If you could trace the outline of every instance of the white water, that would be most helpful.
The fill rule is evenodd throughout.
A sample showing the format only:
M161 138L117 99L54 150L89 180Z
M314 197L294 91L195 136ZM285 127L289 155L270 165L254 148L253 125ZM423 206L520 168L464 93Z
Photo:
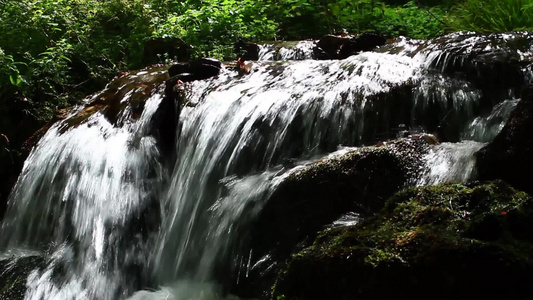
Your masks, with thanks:
M416 184L418 186L434 185L446 183L457 183L466 182L475 176L475 159L474 154L486 144L472 141L464 141L459 143L444 143L434 146L430 149L429 153L424 156L425 167L426 171L422 175Z
M277 61L300 60L305 60L313 58L313 49L315 45L315 41L307 40L306 41L290 42L275 43L271 44L260 45L259 57L258 61Z
M225 292L219 284L238 279L240 270L246 272L262 260L245 247L250 233L247 226L259 212L272 191L291 171L286 162L301 162L329 153L341 145L355 146L368 141L363 137L374 124L365 117L381 114L373 97L385 94L401 86L415 85L411 126L423 129L425 110L432 107L442 119L452 110L464 128L476 120L474 112L480 98L479 91L462 81L452 81L440 75L427 75L427 55L402 52L397 54L367 52L341 61L304 61L275 65L256 63L250 75L240 77L237 73L225 70L215 79L187 84L191 92L187 99L196 106L182 108L177 133L179 138L175 148L176 160L173 166L164 165L155 140L150 134L151 119L161 100L160 92L155 90L138 122L124 121L122 126L113 126L98 112L86 123L62 133L62 124L54 126L44 137L28 159L11 198L12 207L2 227L1 243L6 249L21 248L44 252L49 264L42 270L36 270L29 276L26 299L85 299L106 300L128 298L133 300L156 299L220 299ZM434 147L426 157L428 171L417 184L433 184L470 179L473 168L472 154L483 145L474 141L456 144L444 143ZM358 222L357 215L348 214L333 225L341 226ZM142 291L144 281L158 290Z
M348 127L357 126L364 127L364 123L356 122L351 118L366 105L358 97L382 92L417 75L417 62L409 58L393 57L385 54L368 53L339 62L308 61L290 64L274 76L269 65L257 65L253 73L245 78L233 79L233 73L223 73L217 81L198 83L191 89L197 93L190 95L191 101L198 104L193 108L185 108L181 115L180 138L177 148L179 153L165 205L170 214L165 214L155 253L155 269L160 282L170 282L178 278L191 278L202 281L215 277L218 271L227 267L217 265L231 260L239 250L239 241L245 241L246 236L237 234L243 232L247 221L253 218L280 178L268 170L294 155L301 158L311 156L325 150L319 147L326 142L335 145L360 139ZM325 135L325 127L320 127L322 121L329 128L331 120L337 124ZM234 177L235 174L250 174L242 178ZM224 189L228 189L226 197L222 195Z
M490 142L503 128L512 111L514 110L520 99L513 99L511 100L506 100L494 106L492 112L487 116L481 116L474 119L463 134L463 138L484 142Z

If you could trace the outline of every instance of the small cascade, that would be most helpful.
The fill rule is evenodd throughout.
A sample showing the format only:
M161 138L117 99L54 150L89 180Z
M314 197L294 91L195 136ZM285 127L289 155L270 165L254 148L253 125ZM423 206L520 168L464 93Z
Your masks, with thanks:
M483 142L489 142L493 140L495 136L499 133L505 124L511 113L514 110L520 99L508 99L494 106L493 110L488 116L475 118L463 134L463 139L468 139Z
M173 103L167 96L168 67L135 72L115 80L104 90L73 111L67 118L53 125L30 155L11 195L8 213L0 230L0 261L13 257L37 256L41 265L28 273L25 300L74 299L114 300L197 299L236 299L227 295L237 281L248 278L254 269L276 268L276 257L250 249L249 241L254 234L252 224L280 185L310 162L344 155L355 148L417 133L434 133L443 143L429 142L420 167L420 177L409 183L417 186L469 181L476 176L474 154L498 133L518 101L515 96L523 84L531 80L531 63L525 70L523 60L531 58L531 49L509 50L504 42L512 37L496 36L483 39L471 32L425 41L402 38L373 52L365 52L340 60L312 60L313 41L265 45L260 48L260 59L247 74L223 67L217 77L183 83L177 87L186 97L184 103ZM322 226L345 226L359 222L364 216L347 211ZM500 68L509 74L509 80L499 80L481 72ZM162 115L175 104L182 105L172 122L161 121ZM176 137L162 149L161 141L169 132ZM504 57L516 58L519 62L501 66ZM488 55L494 47L497 59ZM501 49L513 53L499 55ZM519 82L511 81L519 73Z
M258 47L260 47L258 55L258 61L272 61L276 60L276 55L277 55L276 51L275 46L274 44L265 44Z
M149 91L143 111L138 120L133 121L133 111L127 109L122 111L115 124L110 123L109 114L92 112L82 124L70 125L74 117L58 123L49 130L26 161L23 171L11 196L11 206L1 230L2 246L9 248L42 249L48 263L44 269L37 269L28 277L26 299L116 299L120 294L136 288L135 277L128 276L130 272L141 272L146 262L148 236L143 236L150 225L150 216L157 219L160 209L153 210L153 206L159 198L166 176L161 164L159 151L154 138L149 135L151 117L157 109L162 98L158 88ZM112 83L100 96L124 92L119 102L139 100L135 92L138 87L135 82L144 74L133 74ZM149 74L142 79L143 86L150 82L149 76L155 74ZM145 93L144 89L137 92Z
M279 61L300 60L304 60L313 59L313 49L317 43L315 41L307 40L305 41L288 41L269 44L265 44L260 46L259 57L258 61Z
M416 183L417 186L436 185L446 183L463 183L475 178L475 159L474 154L486 144L472 141L464 141L459 143L443 143L433 147L430 151L424 158L426 171Z
M468 122L474 118L476 113L482 104L482 94L480 90L473 88L471 84L465 81L447 78L439 74L431 76L428 76L423 79L418 86L414 88L413 95L414 100L413 111L413 117L411 126L415 128L422 126L424 131L429 132L438 132L441 138L450 141L456 141L460 138L460 134Z

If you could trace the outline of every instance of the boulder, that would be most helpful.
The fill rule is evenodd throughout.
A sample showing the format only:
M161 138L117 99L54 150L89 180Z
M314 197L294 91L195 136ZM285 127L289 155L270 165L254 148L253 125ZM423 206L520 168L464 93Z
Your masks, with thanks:
M327 35L323 37L318 41L314 50L315 59L343 59L363 51L370 51L380 46L385 45L386 40L383 36L373 33L365 33L354 37L348 37L331 35Z
M487 184L466 186L459 184L407 189L397 193L388 200L384 208L379 214L353 226L327 229L321 233L312 246L294 255L286 270L280 275L273 289L273 299L489 299L522 299L533 295L533 240L530 233L533 216L533 201L526 193L518 191L501 181L495 181Z
M348 42L351 38L333 35L326 35L317 41L316 46L313 50L314 50L314 54L316 59L335 59L339 58L339 51L344 44Z
M187 63L180 63L172 65L168 70L169 76L172 78L181 80L183 82L189 82L191 81L207 79L218 75L220 71L221 67L221 62L217 60L208 58L203 58Z
M234 49L236 56L242 58L240 59L244 61L251 60L258 60L259 56L260 48L258 44L249 42L246 42L242 40L238 40L234 45Z
M374 146L356 149L338 157L328 158L312 164L292 174L279 185L263 208L252 227L253 236L251 243L253 259L257 260L262 257L268 257L269 263L265 263L248 271L247 277L238 279L240 283L235 292L241 297L258 297L257 291L269 289L281 264L290 257L290 253L311 242L319 231L326 225L330 224L347 212L354 212L363 216L371 215L383 207L385 200L395 192L410 184L411 180L417 177L422 168L421 156L429 150L430 144L434 142L433 137L428 135L417 135Z
M385 45L386 41L385 37L374 33L365 33L351 39L342 45L339 51L339 58L343 59L355 54L366 51L370 51L380 46Z
M503 179L515 187L523 190L533 195L533 176L530 175L533 168L533 140L530 135L533 130L533 84L523 89L522 98L515 109L511 114L508 121L499 134L495 137L493 141L483 148L476 154L478 175L480 180L499 179Z

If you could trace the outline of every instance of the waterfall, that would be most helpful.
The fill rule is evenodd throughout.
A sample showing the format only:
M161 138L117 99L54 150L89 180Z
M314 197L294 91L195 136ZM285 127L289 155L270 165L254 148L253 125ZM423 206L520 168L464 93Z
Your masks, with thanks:
M30 272L25 299L91 299L100 300L123 299L205 299L222 298L229 286L261 261L246 244L252 233L249 226L278 185L288 176L310 162L325 157L343 146L357 147L411 133L438 132L448 141L432 148L425 158L427 170L416 184L421 185L469 180L473 175L473 153L498 132L517 100L509 99L494 106L486 99L480 87L463 78L452 78L442 72L442 53L436 50L421 51L422 41L399 39L396 43L373 52L366 52L341 60L316 61L308 59L310 42L298 43L294 51L280 50L283 62L271 62L275 55L265 49L261 61L255 63L251 74L243 75L224 67L216 78L186 83L187 103L181 110L175 131L177 138L170 160L161 152L153 132L159 106L164 97L165 69L155 69L131 74L110 84L107 90L120 95L121 112L115 121L105 111L93 113L83 122L72 126L77 110L66 119L53 125L29 156L10 198L9 210L0 232L0 246L5 256L32 251L45 258L47 264ZM359 216L349 213L332 226L343 226L359 221ZM146 100L139 117L128 107L138 104L139 94ZM143 80L151 84L149 88L141 84Z
M182 277L196 279L201 281L216 277L217 265L231 260L230 252L239 253L238 242L228 242L236 238L232 232L238 232L240 240L245 240L245 223L257 213L280 177L274 169L288 160L296 158L308 158L334 149L340 144L354 144L362 139L365 122L352 117L363 112L366 104L360 95L371 95L383 92L416 76L417 70L416 61L399 57L391 64L389 54L366 53L340 62L303 61L284 66L258 65L250 76L239 78L232 78L235 74L223 73L217 80L192 84L190 100L197 105L183 109L180 119L180 139L177 146L178 158L174 167L166 200L164 204L169 213L164 218L155 255L157 274L163 281ZM383 66L388 59L389 65Z
M91 116L84 124L65 130L66 122L57 123L49 130L29 157L11 196L12 205L1 231L2 245L7 247L40 250L47 257L48 265L44 270L35 270L28 279L27 299L115 299L119 289L127 290L134 286L125 275L146 263L147 237L142 237L145 224L137 224L159 197L166 175L161 165L159 152L154 139L149 134L150 120L162 99L159 90L154 90L147 101L143 113L137 122L127 121L128 112L123 113L122 127L113 126L105 116L98 113ZM126 93L121 101L128 101L134 93ZM120 90L126 85L112 88ZM57 281L63 282L56 286Z

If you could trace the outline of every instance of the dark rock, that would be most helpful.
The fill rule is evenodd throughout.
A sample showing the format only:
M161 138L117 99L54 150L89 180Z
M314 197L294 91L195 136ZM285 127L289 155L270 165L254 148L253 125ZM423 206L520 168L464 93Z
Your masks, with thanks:
M170 77L181 80L183 82L188 82L190 81L207 79L218 75L220 71L221 66L221 62L217 60L208 58L203 58L187 63L183 63L175 64L170 67L168 71Z
M165 81L169 79L166 67L156 67L149 69L129 72L122 74L109 83L103 91L93 96L91 101L81 111L65 120L63 130L82 124L97 112L101 112L107 119L111 123L119 128L127 121L135 121L140 118L144 109L145 102L156 93L160 93Z
M528 32L502 33L484 35L464 33L454 33L437 38L431 41L427 49L438 53L431 62L431 67L445 74L454 76L458 78L462 77L474 83L478 88L489 91L499 97L501 93L508 93L508 88L518 92L523 83L523 69L530 61L522 57L520 53L529 51L533 45L533 34Z
M321 55L315 58L320 59L335 59L339 58L339 52L342 46L346 43L350 41L350 39L346 37L337 36L333 35L327 35L320 39L317 43L317 50L315 51L315 55L317 54Z
M390 198L384 208L378 215L353 226L329 229L322 232L312 246L295 255L286 270L279 278L273 289L273 298L284 296L290 299L523 299L533 294L533 288L530 283L533 279L533 245L531 238L522 239L526 229L510 225L520 220L533 219L532 200L526 193L517 191L500 181L483 185L465 186L460 184L407 189ZM487 232L496 227L497 231L487 236L473 234L472 227L485 227Z
M325 159L313 164L289 176L277 189L263 208L252 228L253 235L251 245L256 260L268 254L272 262L282 262L290 257L290 253L312 240L318 231L338 218L343 214L352 211L364 215L370 215L382 208L385 200L395 192L409 184L409 180L416 177L421 168L421 158L429 149L429 144L424 135L397 140L372 147L364 147L336 158ZM240 286L236 287L237 294L244 297L257 297L257 290L264 290L270 288L280 264L274 267L264 264L264 266L249 270L247 278L240 278Z
M0 259L0 299L19 300L26 298L24 297L26 290L26 280L29 274L35 269L43 267L44 263L44 259L39 256L26 256L24 257L4 259Z
M386 39L380 35L372 33L366 33L353 37L347 37L331 35L326 35L319 40L314 50L315 59L343 59L363 51L370 51L379 46L385 45Z
M175 79L169 79L165 84L164 98L162 99L161 103L152 118L151 134L157 139L159 148L163 154L163 156L173 160L173 152L177 138L176 134L180 111L186 100L186 96L185 87L181 84L177 84Z
M243 61L250 60L258 60L259 58L259 54L260 48L258 44L242 41L244 40L238 40L234 45L234 50L238 58L239 56Z
M356 54L363 51L370 51L380 46L385 45L386 41L385 37L377 34L371 33L365 33L349 40L342 45L339 51L339 58L343 59Z
M221 66L221 62L217 60L208 58L203 58L190 62L190 73L195 74L198 78L197 80L207 79L218 75L220 71Z
M476 154L478 175L480 180L497 179L502 179L514 186L527 192L533 195L533 177L530 175L533 168L533 140L531 136L533 129L533 84L524 89L521 100L511 115L507 123L491 143L484 147Z
M167 39L161 38L156 38L145 41L142 62L145 65L164 62L163 56L168 55L168 58L175 59L179 61L185 61L189 59L190 55L190 46L188 45L182 40L178 38Z

